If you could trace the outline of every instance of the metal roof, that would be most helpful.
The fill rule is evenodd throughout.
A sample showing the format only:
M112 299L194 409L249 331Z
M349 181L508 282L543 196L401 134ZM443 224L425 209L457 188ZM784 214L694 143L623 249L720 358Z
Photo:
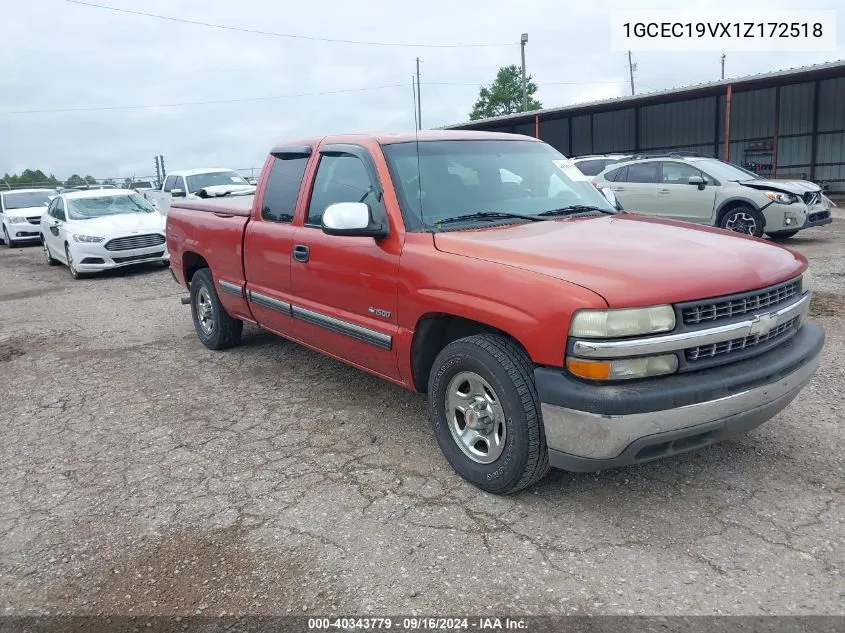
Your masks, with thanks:
M683 97L693 97L698 93L711 94L722 92L718 89L732 85L734 91L751 89L760 84L777 84L788 83L784 80L801 77L802 80L811 80L819 76L845 76L845 60L838 60L829 62L704 83L627 96L574 104L475 120L444 126L438 129L466 128L470 126L486 126L494 123L513 124L533 122L536 116L551 118L546 115L553 114L567 114L583 110L613 110L653 102L678 100Z

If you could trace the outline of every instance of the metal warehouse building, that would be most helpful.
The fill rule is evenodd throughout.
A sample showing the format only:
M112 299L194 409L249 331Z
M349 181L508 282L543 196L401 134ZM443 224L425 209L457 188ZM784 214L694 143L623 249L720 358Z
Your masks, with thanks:
M599 153L667 150L688 150L721 157L767 177L807 179L818 183L831 192L845 192L845 60L829 63L645 94L490 118L447 127L453 129L474 129L524 134L541 138L568 156Z

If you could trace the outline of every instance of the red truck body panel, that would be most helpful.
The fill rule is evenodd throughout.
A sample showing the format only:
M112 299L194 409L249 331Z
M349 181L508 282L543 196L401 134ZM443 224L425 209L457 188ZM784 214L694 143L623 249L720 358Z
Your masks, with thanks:
M275 157L268 157L249 212L237 198L207 201L174 202L168 215L167 236L174 275L186 287L192 266L200 256L211 270L216 283L227 282L241 291L217 291L228 313L409 388L420 388L413 375L413 344L422 318L450 314L506 332L523 346L535 364L562 367L571 317L579 309L640 306L669 303L746 291L792 278L807 268L804 257L752 238L744 240L719 230L633 216L602 216L444 232L407 232L381 144L414 140L415 135L359 136L331 137L297 143L314 148L307 164L292 223L267 222L261 218L261 204ZM333 143L358 144L371 154L383 191L390 231L387 238L332 236L304 223L322 146ZM465 132L425 132L426 140L464 138ZM291 257L294 244L308 246L311 256L306 264ZM488 134L484 137L513 139L513 135ZM714 262L713 252L723 255Z

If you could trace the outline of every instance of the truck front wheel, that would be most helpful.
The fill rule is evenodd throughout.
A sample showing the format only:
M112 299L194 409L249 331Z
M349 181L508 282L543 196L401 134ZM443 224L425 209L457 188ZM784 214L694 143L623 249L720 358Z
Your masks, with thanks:
M191 307L194 326L200 342L209 349L219 350L234 346L240 339L243 326L243 322L230 316L225 310L216 291L210 269L202 268L193 275L190 287Z
M458 474L485 491L497 494L509 494L529 486L540 480L549 470L547 447L533 375L533 365L524 350L507 338L492 334L480 334L457 340L445 347L436 358L429 378L428 391L429 414L434 426L436 438L446 458Z

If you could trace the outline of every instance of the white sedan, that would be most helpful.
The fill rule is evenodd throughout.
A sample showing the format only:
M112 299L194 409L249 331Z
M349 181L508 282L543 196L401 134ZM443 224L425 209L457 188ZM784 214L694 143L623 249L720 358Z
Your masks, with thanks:
M166 244L165 229L166 218L160 214L139 194L130 190L117 189L66 192L53 199L42 219L40 227L45 259L49 265L66 264L76 280L87 273L147 262L169 263L169 255Z

